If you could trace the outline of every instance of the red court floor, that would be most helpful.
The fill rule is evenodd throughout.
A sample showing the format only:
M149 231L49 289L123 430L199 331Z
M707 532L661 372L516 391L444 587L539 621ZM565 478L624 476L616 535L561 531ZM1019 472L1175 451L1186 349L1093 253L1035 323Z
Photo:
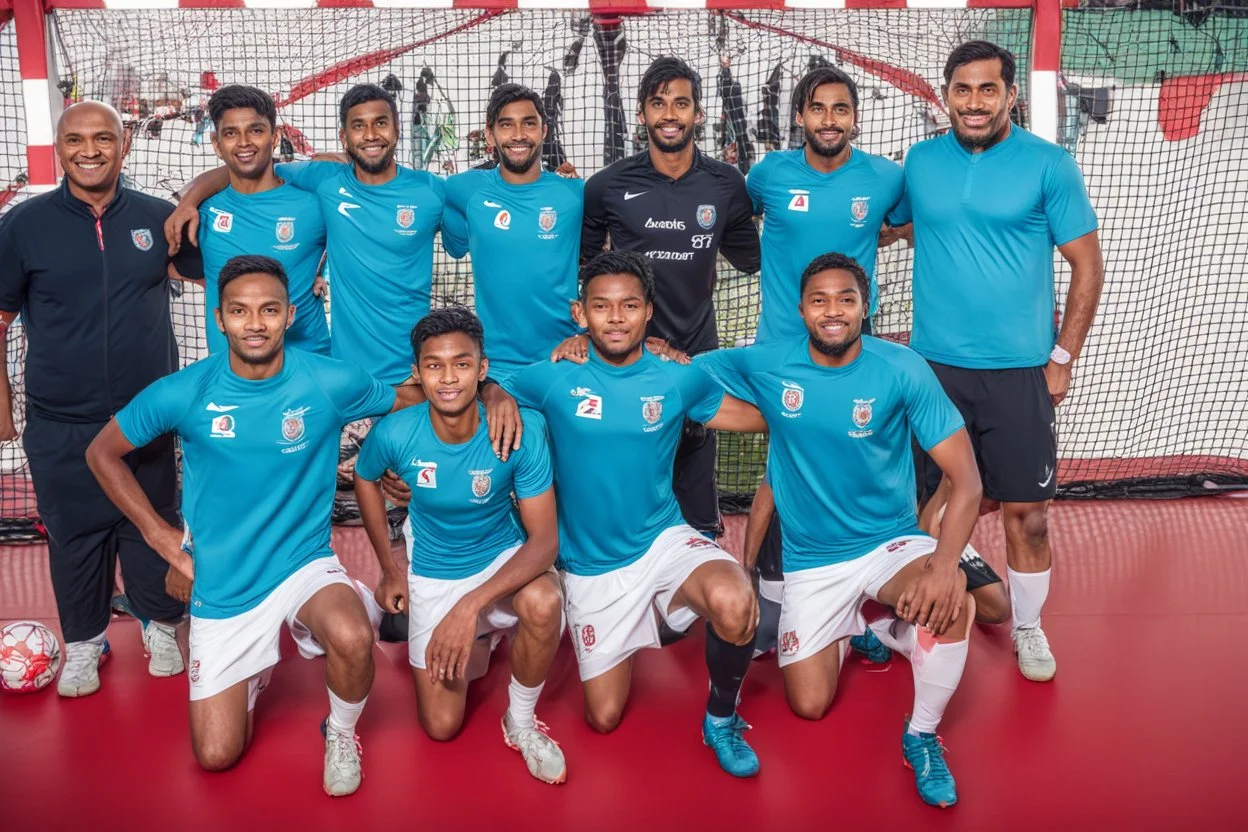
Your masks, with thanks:
M641 655L630 707L617 733L598 736L581 720L581 694L569 645L562 648L537 711L567 752L570 779L557 788L530 779L519 756L503 747L499 727L508 678L503 647L471 695L468 723L458 740L438 745L419 733L404 648L380 647L376 683L361 725L366 777L356 796L332 801L319 788L323 745L317 726L327 710L320 665L299 659L288 641L272 686L259 699L254 745L237 768L219 775L199 772L188 747L185 680L148 678L135 621L118 618L109 633L115 656L102 670L102 692L81 700L61 700L53 693L0 697L0 829L203 830L299 829L477 829L672 830L881 828L955 830L1248 829L1241 765L1248 736L1242 701L1248 688L1248 501L1223 498L1171 502L1059 503L1051 513L1057 575L1044 621L1060 664L1052 684L1029 684L1014 669L1007 630L977 627L966 676L941 728L962 800L946 812L921 805L900 755L901 720L911 704L911 672L901 659L877 673L851 661L833 709L820 723L804 722L787 711L775 662L755 663L746 684L742 713L756 728L748 734L763 763L759 778L739 782L720 772L698 735L707 686L700 637ZM0 619L56 620L43 547L0 547ZM374 574L360 529L337 529L334 542L345 563L368 581ZM994 565L1003 566L1003 541L995 515L976 534L976 543Z

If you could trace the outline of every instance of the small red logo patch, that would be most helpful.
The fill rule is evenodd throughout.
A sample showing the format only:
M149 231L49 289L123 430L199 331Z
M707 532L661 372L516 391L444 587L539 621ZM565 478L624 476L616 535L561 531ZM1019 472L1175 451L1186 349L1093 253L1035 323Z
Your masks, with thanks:
M189 678L192 683L198 683L200 678L200 660L192 660L189 670Z
M582 643L586 649L592 648L596 641L595 631L592 625L585 625L581 631Z
M796 654L799 648L799 639L795 630L791 630L784 633L781 638L780 650L782 655L790 656Z

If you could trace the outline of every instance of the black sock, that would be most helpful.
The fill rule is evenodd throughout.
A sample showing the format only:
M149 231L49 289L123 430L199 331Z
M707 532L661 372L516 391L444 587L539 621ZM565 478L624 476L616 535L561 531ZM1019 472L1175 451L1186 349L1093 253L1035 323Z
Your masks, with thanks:
M705 656L711 683L706 712L715 717L728 717L734 714L740 689L751 662L753 651L753 642L740 646L723 641L715 632L708 620Z

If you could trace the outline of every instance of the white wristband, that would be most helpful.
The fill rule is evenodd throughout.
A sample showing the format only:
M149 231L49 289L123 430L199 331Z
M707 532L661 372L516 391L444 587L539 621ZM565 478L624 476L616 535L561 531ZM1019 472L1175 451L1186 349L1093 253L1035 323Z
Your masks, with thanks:
M1055 344L1050 355L1050 360L1054 363L1060 365L1069 365L1073 359L1069 352L1059 345Z

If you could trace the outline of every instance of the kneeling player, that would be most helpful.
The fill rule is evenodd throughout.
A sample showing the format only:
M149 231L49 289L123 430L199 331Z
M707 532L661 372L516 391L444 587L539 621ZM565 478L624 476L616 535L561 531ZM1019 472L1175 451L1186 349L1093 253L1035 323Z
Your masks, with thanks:
M281 625L287 625L304 657L325 654L330 713L325 723L324 790L333 797L354 793L362 776L355 728L373 680L372 629L357 592L330 547L330 516L339 433L344 423L401 407L396 391L349 363L284 347L283 338L296 310L289 303L288 280L279 262L267 257L242 255L225 263L218 276L220 304L216 314L230 347L148 386L107 425L87 451L88 464L111 500L135 523L154 550L192 581L189 674L191 737L196 757L206 770L225 770L239 759L252 737L254 701L278 660ZM172 527L157 514L122 458L128 453L171 431L179 436L183 453L183 514L187 532Z
M849 257L833 253L817 257L801 275L799 308L808 334L749 348L714 352L695 360L741 397L756 402L771 429L768 475L783 526L783 602L780 621L780 663L790 706L800 717L820 719L832 703L838 681L843 638L862 631L861 606L868 597L895 609L897 616L871 626L882 642L910 657L915 681L915 703L902 740L905 759L914 769L920 797L929 804L948 807L957 801L955 788L935 728L964 671L974 606L957 568L976 519L982 486L961 417L922 357L905 347L860 334L869 303L869 281L863 269ZM938 541L921 533L915 509L911 432L952 481L952 494Z
M463 723L468 682L467 665L478 636L512 630L510 704L502 720L505 743L521 752L532 776L547 783L562 783L566 777L564 754L533 713L563 630L562 600L553 566L558 547L555 495L544 421L534 411L523 411L524 428L521 447L502 462L494 453L477 388L488 372L481 324L470 311L452 308L433 311L416 325L411 337L416 363L413 370L430 400L380 424L366 438L355 468L355 485L363 521L384 573L375 595L385 611L409 613L409 661L413 668L419 719L426 733L435 740L452 740ZM410 574L392 557L380 480L387 468L397 473L410 488L408 550ZM515 522L511 493L517 498L520 523Z
M735 713L738 693L749 664L758 612L749 580L737 561L685 522L672 490L674 459L686 417L718 429L753 432L766 429L756 409L726 395L712 379L695 368L663 360L642 348L646 326L653 312L654 279L647 259L632 252L606 252L594 258L581 271L580 299L572 306L578 324L588 329L591 347L587 363L540 363L520 371L506 382L520 404L540 410L549 425L559 503L560 565L586 703L586 718L595 729L607 733L619 724L628 696L634 652L659 645L659 619L682 631L700 615L708 618L706 659L712 683L702 733L724 769L737 777L758 773L758 758L741 736L748 725Z

